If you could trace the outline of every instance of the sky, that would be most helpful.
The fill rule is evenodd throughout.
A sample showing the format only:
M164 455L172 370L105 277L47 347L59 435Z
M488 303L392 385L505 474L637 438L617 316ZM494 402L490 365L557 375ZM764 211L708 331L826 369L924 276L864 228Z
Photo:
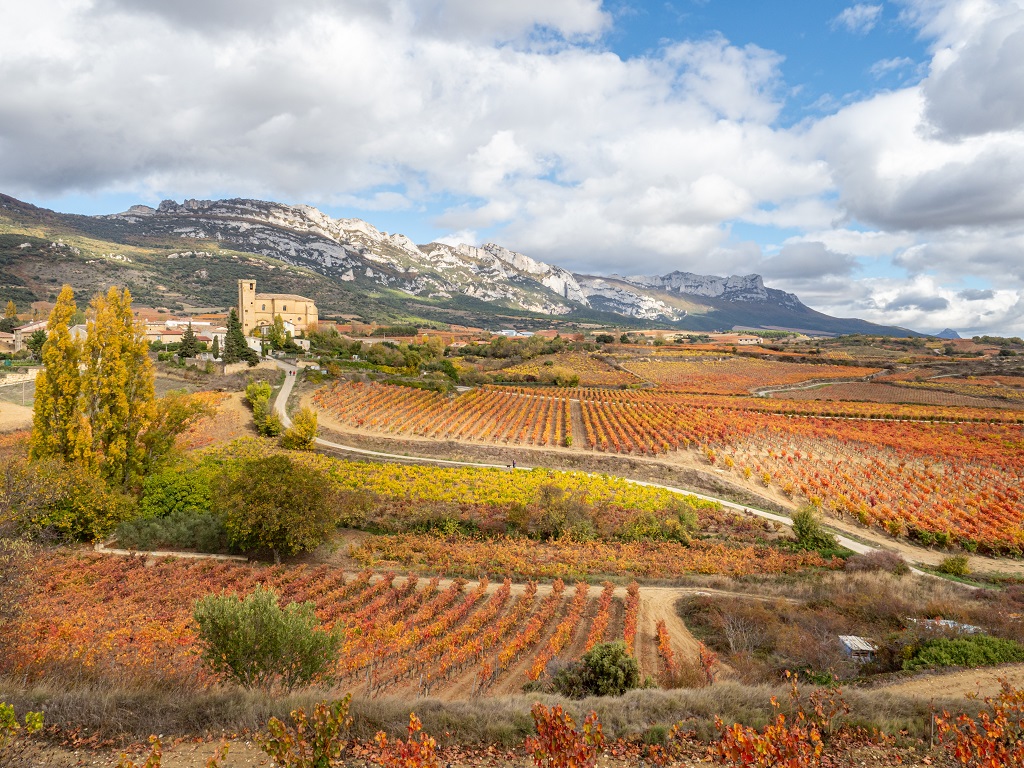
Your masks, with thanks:
M5 3L0 31L0 192L65 213L103 214L168 199L245 197L316 206L334 217L356 217L419 242L493 242L584 274L763 274L767 285L792 292L819 311L923 330L1024 336L1024 0L903 0L854 3L825 0L314 0L37 0Z

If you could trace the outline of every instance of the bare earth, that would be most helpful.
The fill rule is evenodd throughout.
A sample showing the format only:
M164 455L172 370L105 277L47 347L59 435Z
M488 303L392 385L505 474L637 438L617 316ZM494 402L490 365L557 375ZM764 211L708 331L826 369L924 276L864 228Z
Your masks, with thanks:
M976 693L982 698L994 695L1000 691L1000 679L1006 679L1017 688L1024 687L1024 664L1014 664L991 668L962 670L941 673L918 675L909 680L884 686L884 690L893 693L920 698L933 698L953 697Z
M30 428L32 424L32 408L0 401L0 433L20 430Z

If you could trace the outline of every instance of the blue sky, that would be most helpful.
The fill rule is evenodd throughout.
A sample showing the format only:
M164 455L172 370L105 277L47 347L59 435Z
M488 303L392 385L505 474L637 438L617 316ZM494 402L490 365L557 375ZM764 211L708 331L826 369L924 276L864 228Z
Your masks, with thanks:
M97 215L165 199L249 197L313 205L336 217L356 217L418 241L496 242L539 259L587 273L762 273L769 285L792 291L817 310L931 331L950 326L964 333L1024 334L1024 10L1024 0L761 1L497 0L249 0L243 14L232 0L40 0L12 7L0 34L0 191L55 210Z

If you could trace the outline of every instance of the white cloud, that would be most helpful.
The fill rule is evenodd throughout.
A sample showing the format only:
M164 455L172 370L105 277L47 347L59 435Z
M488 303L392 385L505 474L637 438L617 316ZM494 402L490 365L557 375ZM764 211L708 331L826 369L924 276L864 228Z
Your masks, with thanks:
M892 57L894 58L883 59L876 62L872 65L869 71L876 79L883 77L892 73L902 71L907 69L916 68L916 64L913 59L906 57Z
M436 238L436 242L453 246L457 246L463 244L479 247L480 243L478 235L474 230L461 230L446 235L442 237Z
M0 190L27 198L113 190L158 197L248 196L393 211L426 211L447 241L476 241L478 232L528 254L586 272L765 272L775 285L791 287L816 308L887 322L994 329L1021 322L1020 290L1024 283L1024 59L1024 11L1021 0L902 0L903 15L932 47L926 74L916 85L833 105L833 114L786 128L778 122L790 84L782 82L780 54L716 37L672 42L650 55L624 59L602 47L613 17L598 0L298 0L288 3L252 0L241 13L231 0L41 0L10 4L0 34ZM835 26L865 34L883 19L883 5L856 4L836 16ZM780 251L772 256L730 234L742 224L779 229ZM921 76L913 60L897 57L875 62L875 75ZM964 293L963 274L992 282L992 297ZM910 288L898 289L899 275L910 275Z
M1009 335L1019 335L1024 329L1024 290L994 290L991 298L986 301L973 300L927 276L920 276L909 281L875 278L863 279L849 285L845 292L825 299L818 308L828 313L843 316L855 316L874 322L896 325L934 333L946 328L952 328L965 336L988 332Z
M845 27L848 31L858 34L865 34L874 28L882 14L882 5L857 4L846 8L832 20L833 28Z

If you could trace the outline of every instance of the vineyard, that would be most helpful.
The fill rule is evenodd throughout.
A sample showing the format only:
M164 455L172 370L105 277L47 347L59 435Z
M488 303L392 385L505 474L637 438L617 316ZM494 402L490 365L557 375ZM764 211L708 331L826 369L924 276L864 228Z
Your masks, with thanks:
M907 382L899 385L870 382L845 382L806 389L781 392L772 396L792 400L829 400L886 403L916 404L954 408L977 408L986 409L999 408L1024 409L1024 393L1008 390L996 390L992 388L977 387L957 389L952 387ZM1005 396L1006 400L996 399Z
M454 399L437 392L374 384L353 383L319 391L314 397L314 404L337 420L353 427L384 433L414 435L428 438L551 446L572 444L572 424L566 398L539 394L526 396L496 388L478 389Z
M502 583L427 580L365 571L352 575L326 567L270 567L231 563L164 561L146 567L143 559L55 552L35 560L31 566L33 590L13 631L17 654L1 660L6 669L30 680L45 680L50 674L120 684L158 683L200 688L212 683L200 663L191 615L192 602L209 593L247 594L260 585L276 590L282 603L312 600L324 627L337 629L344 637L336 672L342 685L370 696L444 695L465 698L508 686L518 689L529 679L537 679L552 660L577 658L596 643L623 637L623 600L610 585L593 589L583 582L568 587L558 580L548 588L533 582L516 587L507 579Z
M627 362L622 366L640 378L674 390L689 392L724 394L744 394L759 388L795 384L805 381L844 378L855 379L878 373L879 369L850 366L820 365L797 363L783 363L764 360L728 357L724 359L710 359L679 361L660 360Z
M408 397L396 387L357 384L337 386L317 392L318 405L344 424L345 414L360 414L355 421L376 417L392 434L406 434L422 426L468 419L477 399L502 397L519 403L518 416L528 433L545 433L554 423L550 412L562 413L562 423L570 424L573 407L578 408L582 432L573 436L573 445L599 451L652 456L680 451L696 452L699 459L746 483L775 488L790 498L822 504L831 513L926 543L957 544L980 552L1024 554L1024 429L1015 423L896 422L825 418L810 415L823 404L756 398L700 397L660 391L631 391L585 388L541 398L521 388L488 389L444 401L444 413L425 403L417 418L388 420L391 398L403 401ZM984 419L992 416L1015 422L1020 417L1015 412L933 408L864 403L828 403L828 413L855 416L897 412L905 419ZM501 421L473 432L483 442L498 442L507 431ZM443 434L441 426L434 426L432 434ZM809 415L793 418L804 407Z
M635 384L640 382L635 376L616 368L589 354L580 352L571 352L536 357L528 362L502 369L502 375L530 377L534 380L540 379L546 367L561 367L569 369L578 375L580 384L584 386L617 386L627 384Z
M824 560L815 552L784 552L766 545L728 546L720 542L692 541L687 547L672 541L623 542L555 540L541 543L529 539L500 537L489 540L464 537L442 537L419 534L403 534L392 536L376 536L351 550L350 555L366 567L388 567L437 570L455 576L507 574L519 578L550 578L577 579L626 574L645 579L669 579L695 573L746 576L757 574L789 574L808 568L836 567L840 563Z

